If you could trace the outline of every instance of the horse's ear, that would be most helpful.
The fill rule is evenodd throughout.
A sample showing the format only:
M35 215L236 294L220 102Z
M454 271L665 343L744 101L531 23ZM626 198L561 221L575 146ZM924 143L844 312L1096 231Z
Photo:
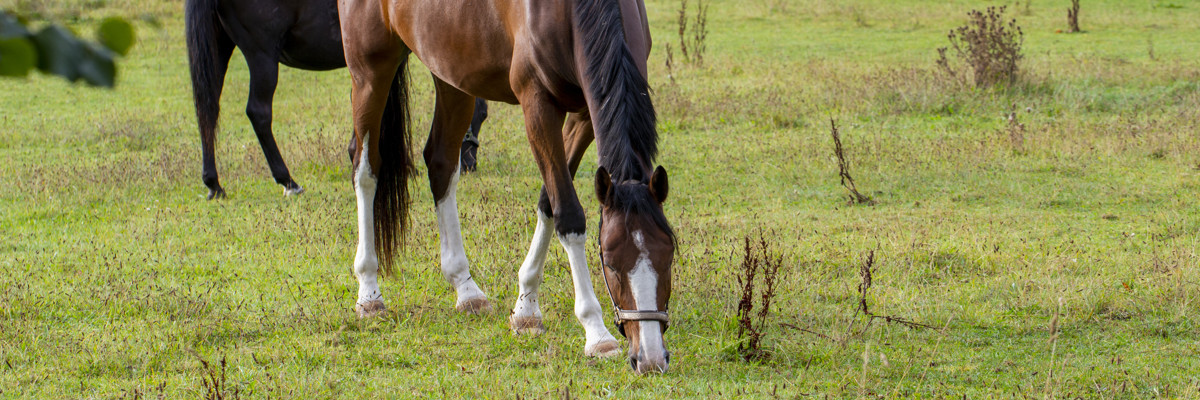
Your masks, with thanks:
M668 179L666 171L662 166L658 166L651 177L649 185L651 192L661 205L666 200L669 190Z
M601 204L607 204L612 194L612 186L611 177L606 169L602 166L597 169L595 180L595 187L597 198Z

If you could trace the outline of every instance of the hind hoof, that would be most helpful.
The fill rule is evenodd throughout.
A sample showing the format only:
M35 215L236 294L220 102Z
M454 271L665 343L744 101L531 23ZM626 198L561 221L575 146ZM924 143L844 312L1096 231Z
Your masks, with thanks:
M225 191L220 186L216 188L210 188L209 194L207 196L207 200L217 200L226 198Z
M585 355L589 357L608 358L618 356L622 353L618 343L615 341L603 341L591 346L585 347Z
M474 315L488 313L492 311L492 306L486 298L480 297L463 301L456 305L456 311Z
M386 312L386 308L385 303L381 300L374 300L363 304L356 304L355 309L356 313L360 319L370 318L378 316Z
M516 335L540 335L546 331L542 322L542 318L538 317L531 317L527 316L523 317L510 316L509 320L511 328Z
M283 190L285 197L289 197L299 195L305 192L305 189L299 185L293 182L285 186Z

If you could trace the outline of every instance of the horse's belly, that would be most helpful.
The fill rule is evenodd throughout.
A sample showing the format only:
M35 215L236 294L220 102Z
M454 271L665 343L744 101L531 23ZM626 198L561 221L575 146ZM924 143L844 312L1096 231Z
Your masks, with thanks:
M510 33L502 16L509 13L507 1L451 0L391 0L388 16L389 23L409 48L436 77L468 93L491 100L515 103L516 97L508 83L509 72L513 55L513 46Z

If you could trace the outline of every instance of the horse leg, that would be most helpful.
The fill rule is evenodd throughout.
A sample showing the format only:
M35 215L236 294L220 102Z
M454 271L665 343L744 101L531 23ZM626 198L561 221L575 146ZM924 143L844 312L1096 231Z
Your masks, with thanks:
M518 334L539 334L545 331L539 306L537 292L543 280L542 273L551 236L549 228L555 221L550 217L552 208L545 187L543 187L537 209L537 223L529 251L519 271L519 292L509 323L514 332ZM573 179L583 156L595 136L585 110L583 114L570 114L563 131L568 168Z
M272 174L277 183L284 186L284 194L288 196L304 193L304 189L293 181L278 148L272 132L272 105L278 79L278 57L274 55L247 53L245 57L249 67L250 77L249 99L247 104L246 113L250 120Z
M444 277L457 293L456 310L473 314L492 310L486 295L472 278L462 239L456 196L457 184L461 170L459 163L459 151L472 114L473 101L471 96L434 77L436 94L435 109L431 128L424 151L424 159L428 170L430 186L435 202L439 232L441 259L441 269Z
M575 290L575 313L585 331L586 340L584 350L585 355L605 357L621 354L615 339L604 325L601 308L591 283L590 273L586 263L586 217L573 186L566 159L562 131L565 113L552 104L549 94L533 90L519 94L525 117L527 136L543 178L544 186L547 190L549 211L539 206L540 211L553 218L557 235L568 256Z
M463 172L475 172L477 163L477 150L480 144L479 137L481 126L488 116L487 111L487 102L481 98L475 98L473 114L469 129L463 140L460 155L460 163Z
M587 149L594 140L594 129L587 109L579 113L573 113L569 115L564 128L563 133L566 145L568 167L573 179L578 169L581 161Z
M381 314L386 308L378 283L380 261L376 252L375 231L375 199L379 181L375 171L381 171L382 159L380 148L381 125L391 85L408 54L402 43L382 25L378 3L365 0L339 0L339 13L346 57L352 80L351 94L355 140L359 145L354 156L354 185L357 199L358 221L358 245L353 267L359 286L355 310L360 318Z

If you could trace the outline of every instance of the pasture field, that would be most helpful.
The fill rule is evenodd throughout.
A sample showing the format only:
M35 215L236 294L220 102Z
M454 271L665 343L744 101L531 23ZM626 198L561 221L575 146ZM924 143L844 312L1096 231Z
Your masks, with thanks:
M227 398L712 398L742 396L749 398L1200 398L1200 24L1200 2L1084 0L1080 34L1065 34L1067 0L1019 2L1008 11L1025 31L1023 77L1008 88L976 89L948 78L934 63L947 31L966 22L966 12L994 4L982 1L712 0L704 65L687 65L678 52L675 1L646 1L656 43L649 68L662 138L660 163L671 173L671 194L665 208L680 237L668 345L673 354L670 372L660 376L635 376L624 359L585 359L565 255L556 244L550 253L541 294L548 332L538 337L515 337L506 327L519 265L528 249L540 181L515 106L495 104L484 127L479 172L463 176L458 195L472 274L494 301L496 312L482 316L459 315L439 271L433 207L424 177L415 178L413 228L397 275L382 282L391 312L384 318L359 321L354 314L355 205L345 147L350 133L348 73L283 70L275 105L275 136L304 195L286 199L271 179L244 110L247 80L246 64L235 55L225 91L217 157L228 200L205 202L179 0L0 0L0 6L40 14L89 33L100 16L119 15L138 20L139 44L120 65L121 77L114 91L85 88L46 76L0 82L0 398L205 398L213 374ZM742 239L762 234L785 263L766 328L764 361L744 362L735 357ZM873 250L876 264L868 300L872 311L936 326L938 330L872 322L857 314L860 265ZM828 128L837 119L857 186L877 204L847 205ZM418 137L427 129L433 95L427 72L413 62L414 114ZM594 232L594 148L575 181ZM595 248L588 249L594 284L599 282ZM675 65L666 69L666 43L672 43ZM1010 111L1025 129L1009 127ZM607 293L597 290L608 314Z

